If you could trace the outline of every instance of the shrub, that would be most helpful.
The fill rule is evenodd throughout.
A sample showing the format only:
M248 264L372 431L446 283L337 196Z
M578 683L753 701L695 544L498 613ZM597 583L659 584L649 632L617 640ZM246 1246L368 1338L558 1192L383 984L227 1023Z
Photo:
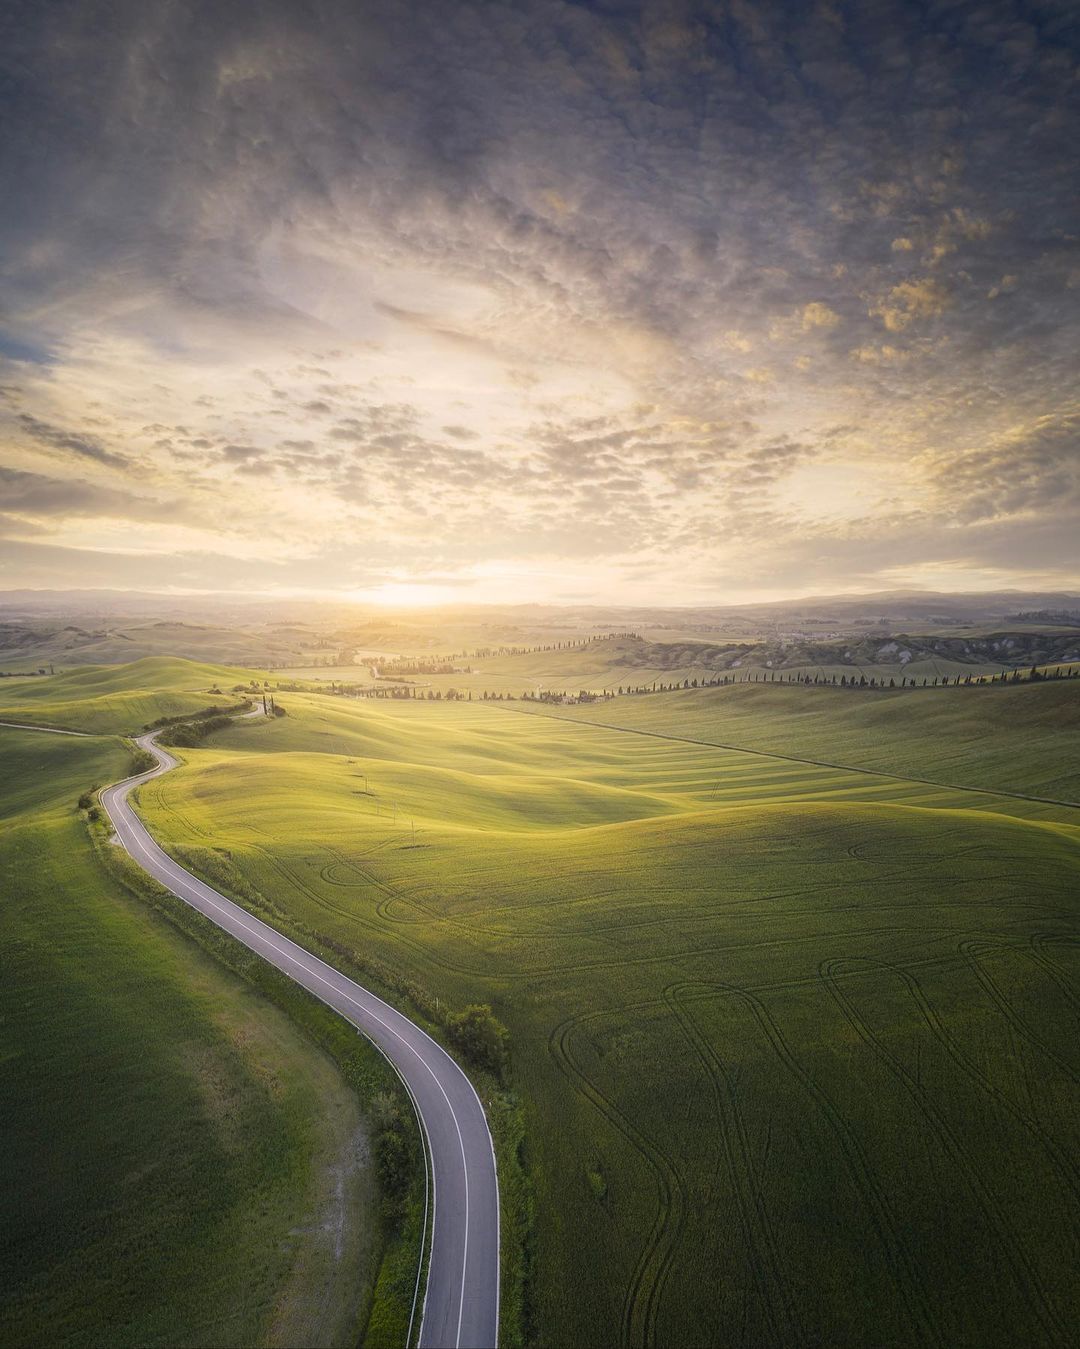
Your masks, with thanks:
M200 719L206 719L229 713L243 712L250 709L250 703L246 698L233 704L225 706L210 705L198 711L168 716L162 716L151 722L145 724L144 730L152 730ZM238 686L239 691L243 691L242 686Z
M99 807L92 805L87 812L88 818L91 822L99 822L102 818L102 813Z
M401 1204L407 1193L417 1162L414 1145L415 1137L413 1121L403 1114L399 1100L389 1093L380 1092L371 1100L370 1115L375 1131L374 1152L379 1183L383 1198L383 1216L392 1222L400 1216Z
M78 808L81 810L89 810L93 805L93 797L91 792L83 792L78 799Z
M177 747L192 747L197 745L208 735L232 724L232 718L226 715L218 715L167 728L159 737L159 744Z
M501 1078L507 1065L509 1054L509 1035L507 1030L495 1017L489 1005L471 1005L461 1012L448 1018L446 1025L448 1035L452 1043L473 1063L490 1071Z

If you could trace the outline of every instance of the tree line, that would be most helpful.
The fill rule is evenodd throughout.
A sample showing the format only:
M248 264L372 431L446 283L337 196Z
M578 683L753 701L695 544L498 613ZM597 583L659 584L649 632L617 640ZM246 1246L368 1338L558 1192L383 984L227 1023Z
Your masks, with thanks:
M334 683L326 692L337 695L406 701L527 701L543 703L588 703L621 697L747 684L774 684L835 687L847 690L872 690L986 686L1075 678L1080 677L1080 666L1074 665L1043 669L1034 664L1030 669L1003 669L995 674L965 673L920 676L900 675L832 674L760 670L668 681L658 680L637 685L620 685L614 690L526 690L518 694L502 690L425 689L414 684L384 687Z

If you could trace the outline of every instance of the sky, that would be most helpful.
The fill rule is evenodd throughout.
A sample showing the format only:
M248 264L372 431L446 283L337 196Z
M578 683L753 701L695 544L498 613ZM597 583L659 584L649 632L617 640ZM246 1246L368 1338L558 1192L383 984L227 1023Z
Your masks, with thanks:
M546 0L5 0L0 16L0 587L93 587L351 596L400 603L515 601L700 604L901 588L959 590L1080 587L1080 9L1073 0L668 0L591 4Z

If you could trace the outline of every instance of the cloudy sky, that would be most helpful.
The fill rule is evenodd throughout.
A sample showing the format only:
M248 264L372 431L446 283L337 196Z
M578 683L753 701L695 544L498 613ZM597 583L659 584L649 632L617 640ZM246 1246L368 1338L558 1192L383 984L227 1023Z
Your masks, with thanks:
M1070 587L1080 585L1080 10L1074 0L606 0L5 0L0 21L0 586L335 592L395 599L705 602L888 588Z

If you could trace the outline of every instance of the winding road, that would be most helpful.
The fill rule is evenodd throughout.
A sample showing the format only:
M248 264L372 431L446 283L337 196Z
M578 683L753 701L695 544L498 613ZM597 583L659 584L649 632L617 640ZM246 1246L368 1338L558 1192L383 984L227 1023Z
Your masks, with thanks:
M169 857L148 833L128 798L135 787L174 768L178 761L155 743L155 732L137 738L135 743L155 757L155 768L102 790L100 800L127 852L166 888L331 1007L366 1035L392 1063L409 1092L417 1111L429 1163L431 1236L426 1289L421 1307L414 1297L413 1318L421 1317L418 1338L411 1322L408 1342L424 1349L490 1349L497 1344L499 1309L499 1197L494 1150L485 1113L473 1085L454 1059L433 1039L400 1012L204 883Z

